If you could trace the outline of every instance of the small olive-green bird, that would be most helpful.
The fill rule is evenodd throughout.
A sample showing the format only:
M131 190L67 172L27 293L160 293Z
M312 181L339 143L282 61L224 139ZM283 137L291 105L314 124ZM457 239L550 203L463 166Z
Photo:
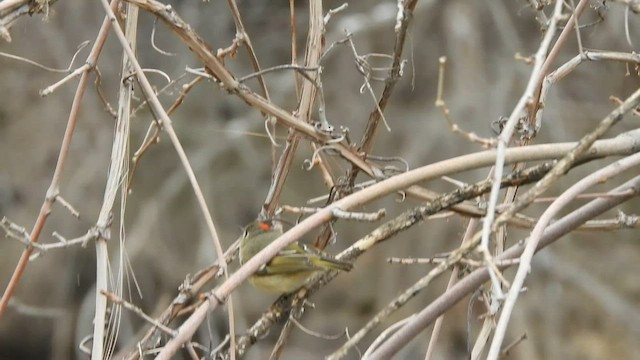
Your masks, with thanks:
M282 250L266 264L259 268L249 280L252 285L261 290L273 293L285 293L293 291L303 285L316 272L328 270L348 271L352 269L352 264L336 260L309 246L294 243ZM240 240L239 256L240 264L242 265L283 234L282 225L271 221L260 221L256 220L245 227L244 232Z

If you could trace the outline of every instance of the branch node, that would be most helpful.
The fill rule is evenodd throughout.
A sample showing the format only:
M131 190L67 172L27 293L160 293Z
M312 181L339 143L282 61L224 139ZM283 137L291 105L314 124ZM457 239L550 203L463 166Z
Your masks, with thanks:
M386 213L385 209L381 209L374 213L354 212L349 212L335 207L332 211L332 215L336 218L344 219L347 220L366 221L370 222L377 221L384 217Z

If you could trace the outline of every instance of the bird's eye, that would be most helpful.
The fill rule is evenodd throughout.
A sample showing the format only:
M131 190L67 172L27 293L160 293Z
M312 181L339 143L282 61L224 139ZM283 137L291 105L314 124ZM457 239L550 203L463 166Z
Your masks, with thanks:
M246 238L248 235L249 229L247 228L249 227L245 228L243 234L243 238Z

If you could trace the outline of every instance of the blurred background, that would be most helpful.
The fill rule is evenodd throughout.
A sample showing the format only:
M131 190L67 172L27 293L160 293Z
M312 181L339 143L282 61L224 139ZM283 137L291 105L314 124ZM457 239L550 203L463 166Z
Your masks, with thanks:
M531 56L537 51L543 32L528 1L424 1L419 1L403 56L409 61L385 115L392 132L379 129L373 154L402 157L414 168L481 149L452 132L435 105L439 56L448 57L444 98L459 126L485 137L495 136L490 123L510 114L527 83L531 68L513 55ZM539 254L511 322L506 344L525 333L528 337L511 352L510 359L640 359L640 290L635 273L640 262L640 235L636 229L604 233L575 233ZM132 295L132 300L150 315L157 315L168 305L184 278L215 261L215 252L182 167L166 136L148 151L136 170L126 209L127 255L143 296ZM256 217L265 198L271 175L270 141L265 135L262 114L210 83L204 81L191 92L172 119L204 191L223 245L228 246L239 236L241 227ZM73 81L43 99L38 92L64 76L0 56L0 214L30 230L36 218L50 182L77 82ZM67 359L77 357L77 342L91 332L95 253L92 245L50 251L28 265L11 305L0 322L0 359ZM388 256L430 256L452 250L460 243L467 220L456 216L422 223L360 257L353 271L338 278L310 299L316 305L301 319L304 326L324 334L354 333L401 291L426 274L431 265L388 265ZM95 222L104 194L114 123L92 85L87 92L61 184L61 195L82 214L78 220L56 204L40 240L51 243L53 230L70 239L84 234ZM626 97L640 85L636 69L619 63L587 62L551 90L545 106L545 123L534 143L576 141L614 108L608 96ZM11 29L12 43L0 42L0 50L57 68L65 68L80 42L94 40L104 15L98 1L57 1L44 21L41 15L23 18ZM374 102L368 92L359 92L364 80L356 70L352 49L340 44L323 59L323 83L329 122L350 128L352 139L359 140ZM348 29L359 54L393 52L396 3L392 1L349 2L349 8L333 16L327 27L326 45L343 39ZM290 62L289 1L237 1L262 68ZM143 67L160 69L174 79L201 64L164 24L156 24L155 46L176 56L161 55L150 45L154 18L141 11L138 56ZM593 1L580 20L584 48L629 52L636 50L625 38L625 9L621 3ZM226 1L167 1L214 49L228 47L236 32ZM436 359L466 359L469 339L473 342L482 323L480 303L470 307L467 299L448 312L437 349ZM304 171L302 162L311 157L309 143L302 142L280 203L303 207L308 200L328 193L317 170ZM243 333L275 299L244 284L236 293L237 332ZM321 358L339 347L346 339L322 340L295 329L283 359ZM104 95L115 108L122 52L112 34L98 64ZM278 72L265 76L273 102L292 111L297 105L292 73ZM390 318L378 331L424 307L446 288L445 275ZM340 221L336 223L337 241L327 251L337 253L378 225ZM24 246L9 238L0 241L0 285L4 290ZM131 148L138 149L152 116L144 106L132 119ZM553 196L578 179L613 160L605 158L574 170L547 194ZM416 203L390 197L367 206L363 211L387 210L387 220ZM303 57L308 13L306 1L296 2L299 57ZM218 343L227 332L223 311L209 317L210 328L201 335ZM266 359L280 331L273 331L248 352L248 359ZM423 358L430 332L418 336L398 358ZM235 59L227 59L226 64L238 77L253 72L243 48ZM122 346L132 344L142 323L134 317L123 324ZM554 69L579 53L574 35L563 49ZM629 38L639 44L640 18L629 12ZM638 127L638 120L629 116L607 135L611 136ZM161 99L167 108L180 93L181 81L162 94ZM485 178L488 169L460 174L459 181L474 182ZM440 180L424 185L436 191L453 190L453 185ZM512 242L525 237L528 230L508 229ZM524 212L536 217L547 204L536 204ZM158 89L167 85L162 76L148 75ZM630 214L640 210L638 200L621 209ZM335 158L331 166L348 171L347 163ZM325 10L342 5L341 1L324 1ZM277 142L284 144L285 131L279 129ZM363 349L377 336L376 332L365 339ZM609 183L594 191L606 191L614 186Z

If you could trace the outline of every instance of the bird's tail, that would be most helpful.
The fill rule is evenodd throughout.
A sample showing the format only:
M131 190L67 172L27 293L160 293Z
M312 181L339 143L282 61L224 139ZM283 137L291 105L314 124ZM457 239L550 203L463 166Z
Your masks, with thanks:
M329 258L325 257L321 257L319 261L323 266L320 267L341 271L350 271L353 267L354 266L350 263Z

